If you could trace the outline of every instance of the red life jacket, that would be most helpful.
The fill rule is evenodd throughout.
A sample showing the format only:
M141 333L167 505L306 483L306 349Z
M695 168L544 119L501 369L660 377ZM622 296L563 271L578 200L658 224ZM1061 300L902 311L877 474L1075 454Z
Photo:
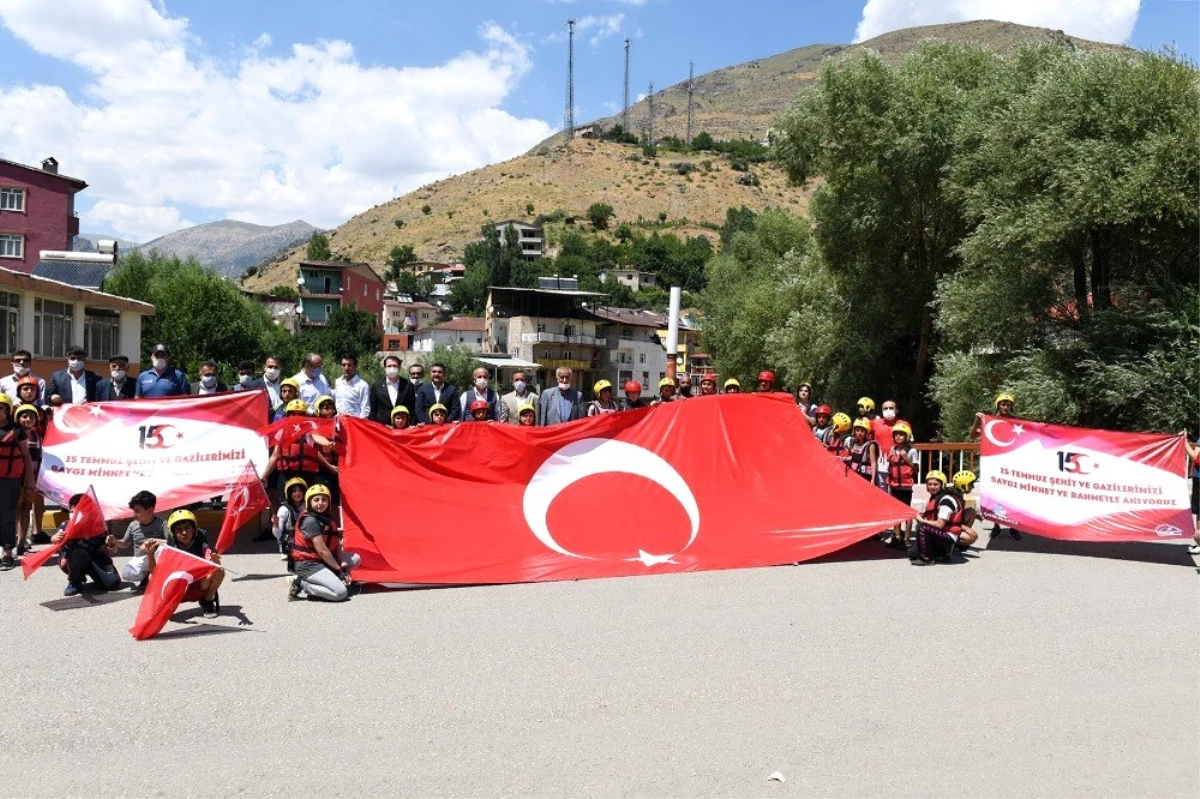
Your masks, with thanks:
M840 458L846 457L849 452L846 447L844 439L842 435L838 434L831 428L825 440L825 446L828 452L835 457Z
M294 536L292 548L292 556L295 561L309 561L320 562L321 559L312 541L303 531L301 525L304 519L311 517L321 521L321 531L320 536L325 539L326 546L331 552L335 551L342 534L327 517L317 516L306 510L297 518L294 529Z
M907 450L901 451L894 448L888 455L888 469L887 482L889 486L900 488L910 488L914 485L917 474L916 469L906 456Z
M0 455L0 478L15 479L23 478L25 473L25 463L20 446L22 438L22 428L16 425L11 425L5 428L0 428Z
M294 473L298 472L315 474L320 471L320 464L316 457L316 448L307 435L282 448L277 463L278 470L285 473Z
M922 515L924 520L936 520L938 503L947 496L954 500L955 510L948 521L944 531L953 536L957 536L961 532L964 512L964 503L961 497L952 492L943 491L938 494L930 497Z

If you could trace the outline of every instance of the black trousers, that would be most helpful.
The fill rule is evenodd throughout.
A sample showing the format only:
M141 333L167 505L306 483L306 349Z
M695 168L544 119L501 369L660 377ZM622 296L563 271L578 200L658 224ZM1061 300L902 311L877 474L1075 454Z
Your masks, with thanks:
M948 555L952 552L954 539L945 531L923 524L917 524L917 553L923 561L927 561Z
M64 556L69 583L77 587L82 587L85 581L89 577L98 585L105 590L115 590L120 584L121 580L110 557L101 553L91 552L82 548L70 549Z
M24 483L24 478L0 478L0 548L11 549L16 546L17 524L17 507Z

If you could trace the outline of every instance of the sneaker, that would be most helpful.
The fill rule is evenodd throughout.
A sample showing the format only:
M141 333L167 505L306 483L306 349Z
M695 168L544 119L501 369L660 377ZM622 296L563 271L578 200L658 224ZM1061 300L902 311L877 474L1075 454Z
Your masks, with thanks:
M29 547L27 545L25 541L19 541L16 552L18 557L22 557L29 551Z
M290 601L298 600L300 597L301 589L300 582L298 577L294 576L287 581L287 600Z
M932 560L918 557L910 557L910 564L918 566L926 566L932 564Z
M8 571L16 567L16 562L13 556L10 554L0 557L0 571Z
M1200 544L1194 544L1189 547L1188 552L1192 555L1200 555Z
M215 600L208 600L202 599L198 602L202 610L202 614L204 618L216 618L218 615L218 608Z
M288 559L288 554L286 553L280 553L279 559L282 561L287 561Z
M78 595L81 591L80 587L77 586L72 583L68 583L63 591L63 596L69 597Z

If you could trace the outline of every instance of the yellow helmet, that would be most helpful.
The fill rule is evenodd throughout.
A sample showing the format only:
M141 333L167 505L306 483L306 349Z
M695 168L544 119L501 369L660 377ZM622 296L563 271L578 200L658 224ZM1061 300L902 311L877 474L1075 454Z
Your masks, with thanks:
M832 428L835 433L844 433L849 431L851 426L851 419L846 413L838 412L833 415L832 420Z
M292 378L284 378L280 383L280 387L289 386L299 391L300 387L298 381Z
M174 529L177 524L184 521L189 521L196 525L196 517L192 511L185 509L180 509L173 512L169 517L167 526L170 531L174 532Z
M860 428L866 430L869 434L872 429L870 420L863 418L857 418L853 424L853 428Z
M306 490L307 490L308 486L305 480L300 477L294 477L285 482L284 488L284 497L286 498L290 493L293 487L298 486Z
M933 480L937 480L944 486L946 485L947 481L946 475L941 470L932 470L926 473L926 481Z
M857 401L857 405L864 408L868 411L873 411L875 408L875 403L872 398L864 396Z
M536 406L531 402L525 402L519 406L518 411L518 416L526 412L536 412Z
M609 390L613 389L610 380L603 379L596 382L593 388L594 395L599 395L600 392L607 389Z
M429 412L430 415L439 410L448 414L448 409L444 404L440 403L436 403L430 407Z
M8 395L4 393L0 393L0 404L6 405L11 411L13 404L12 399Z
M972 484L976 482L977 478L975 473L969 470L961 470L953 475L952 479L953 485L961 491L965 493L970 491Z
M672 378L668 377L664 377L659 381L658 386L659 389L669 385L673 388L676 386L675 382Z
M23 413L28 412L32 412L36 415L40 415L40 411L36 406L29 404L22 404L17 407L14 415L18 417Z
M723 389L727 389L731 387L736 387L740 389L740 382L735 378L728 378L723 385Z
M331 495L330 489L325 485L317 483L308 488L305 494L305 504L306 506L313 497L318 496L324 496L330 499Z
M286 413L291 413L296 412L303 413L307 413L308 408L306 403L302 399L290 400L286 406Z
M910 440L913 434L910 425L905 422L898 422L892 426L892 434L899 432L905 433Z
M998 407L1001 402L1009 402L1015 406L1015 398L1012 393L1002 392L996 396L994 405Z
M322 395L314 402L314 410L319 411L322 405L327 404L335 404L334 398L328 395Z
M397 405L391 410L389 418L394 420L396 416L400 414L411 415L410 411L406 406L402 405Z

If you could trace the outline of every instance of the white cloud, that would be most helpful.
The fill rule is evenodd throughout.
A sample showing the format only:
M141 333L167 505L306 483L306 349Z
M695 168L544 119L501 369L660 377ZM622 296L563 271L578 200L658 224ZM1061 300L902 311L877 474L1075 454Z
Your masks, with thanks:
M349 43L337 40L294 44L283 54L260 52L271 40L265 33L232 64L208 58L182 18L168 18L147 0L6 0L0 7L0 23L39 53L76 64L91 75L82 99L70 97L62 87L0 85L0 135L6 157L33 164L54 153L66 174L83 178L91 184L81 198L96 200L95 208L83 214L85 228L105 227L122 236L143 241L190 223L179 212L181 204L209 209L213 215L271 224L302 218L324 228L425 183L519 154L554 131L542 120L514 117L499 106L532 66L528 48L500 26L488 23L478 31L483 46L431 67L363 66Z
M855 41L862 41L893 30L910 27L982 19L990 19L1061 30L1072 35L1103 42L1123 43L1130 37L1139 13L1140 0L867 0L856 34Z
M590 30L592 34L588 39L588 43L594 47L607 38L620 33L622 24L625 18L624 14L602 16L588 15L575 20L575 30L577 39L582 39ZM565 27L545 37L544 41L554 43L567 42L567 33Z

